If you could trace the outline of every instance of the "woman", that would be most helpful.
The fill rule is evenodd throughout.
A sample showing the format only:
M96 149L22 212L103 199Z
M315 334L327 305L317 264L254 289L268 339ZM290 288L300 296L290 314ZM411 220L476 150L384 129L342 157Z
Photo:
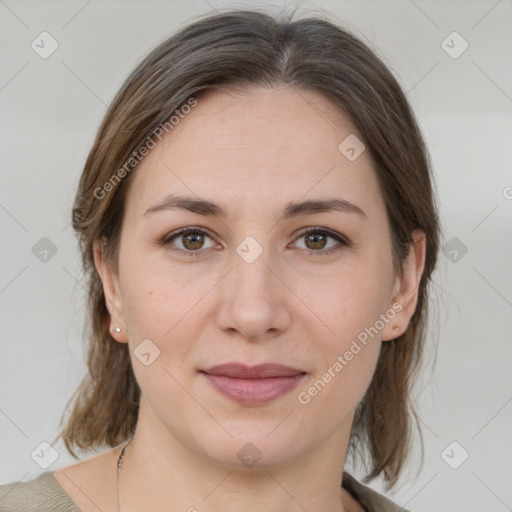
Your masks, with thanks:
M98 456L42 475L29 482L2 486L0 510L18 510L31 503L39 510L166 511L268 510L393 511L400 508L343 470L350 455L368 468L366 482L381 475L390 489L397 481L408 453L411 424L410 389L424 344L429 282L437 260L439 225L427 152L413 114L395 78L372 51L350 33L320 18L279 19L258 11L237 10L205 16L187 26L152 51L125 81L102 123L82 173L72 214L89 283L89 373L73 397L72 411L60 436L74 457L74 449L112 448Z

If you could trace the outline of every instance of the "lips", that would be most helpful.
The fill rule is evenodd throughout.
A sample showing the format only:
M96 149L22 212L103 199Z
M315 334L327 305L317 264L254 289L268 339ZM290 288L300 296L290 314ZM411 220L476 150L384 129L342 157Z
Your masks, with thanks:
M270 363L249 367L239 363L231 363L217 366L201 371L207 380L218 392L234 401L246 405L261 405L271 401L287 393L296 387L307 373L300 370L278 364Z
M301 370L279 364L271 363L262 364L250 367L239 363L229 363L227 364L220 365L201 371L210 375L224 376L232 378L249 379L262 379L276 377L291 377L305 372Z

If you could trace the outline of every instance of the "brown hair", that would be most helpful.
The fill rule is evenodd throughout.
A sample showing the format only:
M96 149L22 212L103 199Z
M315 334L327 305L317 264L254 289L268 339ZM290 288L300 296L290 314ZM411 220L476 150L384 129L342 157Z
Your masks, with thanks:
M359 454L369 467L366 482L382 474L389 488L396 484L409 450L412 418L416 419L410 394L422 352L426 330L428 303L427 287L436 264L440 231L427 150L411 109L396 79L371 49L348 31L319 16L295 20L294 13L275 17L263 11L241 9L206 15L183 28L149 53L129 76L114 99L99 129L81 176L72 213L72 225L78 236L84 272L88 278L88 324L90 328L87 364L88 373L65 407L74 401L73 408L65 426L56 439L62 437L69 452L76 458L73 447L84 450L117 446L134 434L137 421L140 389L134 377L127 345L116 342L109 333L109 316L100 279L94 265L93 243L101 240L104 257L117 270L117 253L127 187L138 160L134 158L158 127L168 122L169 116L203 91L219 88L287 85L300 90L312 90L331 100L347 114L362 136L371 157L386 206L390 229L395 272L400 275L410 247L412 230L419 228L425 232L427 240L426 261L418 292L417 306L406 332L394 340L383 343L373 380L356 411L348 454ZM112 182L117 171L118 182Z

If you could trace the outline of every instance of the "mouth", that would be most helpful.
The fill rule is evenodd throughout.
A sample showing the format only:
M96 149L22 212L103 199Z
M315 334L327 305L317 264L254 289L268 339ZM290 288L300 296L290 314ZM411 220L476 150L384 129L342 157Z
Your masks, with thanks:
M302 370L274 363L267 363L254 366L249 366L239 363L228 363L226 364L218 365L205 370L201 370L201 372L211 375L222 376L233 378L248 379L261 379L283 377L291 377L303 373L307 373Z
M289 392L297 386L302 379L306 376L306 372L298 369L273 363L263 364L251 367L238 363L230 363L199 371L219 393L239 403L247 405L259 405L267 403Z

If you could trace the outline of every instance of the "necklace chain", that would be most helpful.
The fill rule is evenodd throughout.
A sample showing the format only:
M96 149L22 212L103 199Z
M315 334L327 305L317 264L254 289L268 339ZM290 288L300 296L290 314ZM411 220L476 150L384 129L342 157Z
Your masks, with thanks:
M126 442L126 443L122 449L119 457L117 463L117 479L116 483L117 495L117 503L118 507L116 511L121 512L120 503L120 493L119 486L120 476L120 472L125 453L126 448L131 441L132 441L133 437Z

